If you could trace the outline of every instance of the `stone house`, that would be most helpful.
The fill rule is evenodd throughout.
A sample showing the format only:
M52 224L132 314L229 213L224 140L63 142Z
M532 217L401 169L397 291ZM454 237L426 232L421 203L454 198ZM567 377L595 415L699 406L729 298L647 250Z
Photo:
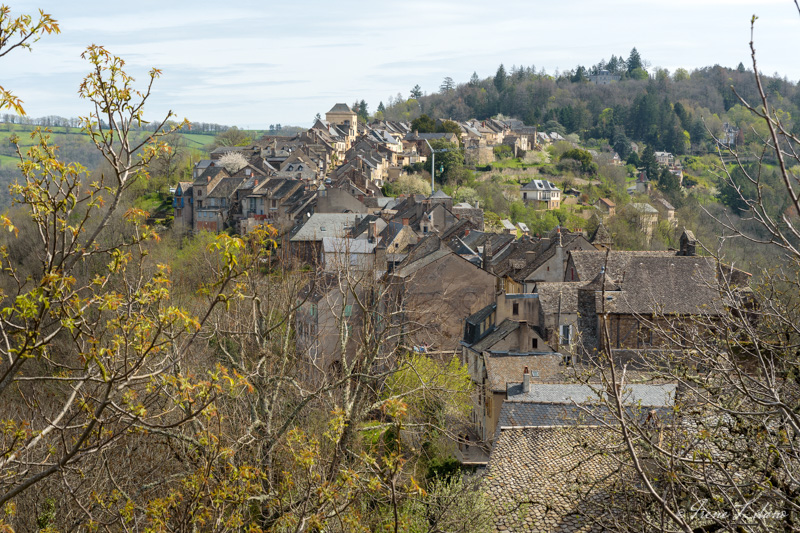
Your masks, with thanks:
M293 258L303 264L321 265L323 260L323 250L322 243L324 237L335 237L342 238L347 236L351 228L355 225L358 215L354 213L314 213L304 223L296 228L289 234L290 252Z
M240 223L240 234L246 234L257 226L263 224L269 224L281 230L293 225L292 207L294 202L306 194L305 184L301 180L272 178L260 180L255 178L253 187L241 201L242 219Z
M578 289L578 328L581 333L582 348L587 355L602 349L612 354L657 349L669 349L674 344L669 335L672 327L696 328L695 334L702 334L701 327L692 317L705 317L706 324L727 313L727 307L717 286L723 278L734 287L740 288L742 297L746 296L749 274L717 263L713 259L694 255L694 239L688 232L682 235L680 252L639 252L611 251L607 253L578 251L570 253L568 270L580 280L590 280ZM608 338L600 334L605 327L609 333Z
M550 210L559 208L561 201L561 191L551 182L544 180L536 180L534 179L521 187L522 200L526 203L533 203L542 208Z
M340 126L342 130L346 132L347 136L347 145L345 150L349 149L350 145L355 141L358 133L358 115L346 103L337 103L326 113L325 117L327 122L333 125Z
M192 182L179 182L177 186L173 197L174 219L173 225L182 232L190 231L193 226L193 207L194 199L193 195Z
M602 501L614 493L614 474L620 468L617 459L596 451L623 446L617 433L602 427L602 423L614 423L606 408L599 404L603 391L597 386L566 384L535 384L524 372L508 390L508 397L501 410L494 444L484 477L484 485L495 531L555 531L569 533L586 533L599 531L598 524L590 517L607 510ZM674 384L650 385L637 384L626 387L622 393L626 408L634 416L655 411L663 419L669 417L677 389ZM591 502L581 499L576 488L592 486L593 496Z
M611 200L607 198L599 198L594 204L598 209L603 216L614 216L616 208L616 204Z
M562 372L563 356L552 349L538 333L533 325L523 320L521 306L536 306L535 298L530 295L513 295L514 302L509 305L516 304L519 314L518 319L505 318L500 320L497 311L497 304L491 304L465 319L464 339L461 344L462 364L466 365L476 389L473 398L472 422L476 437L483 443L489 443L495 433L502 405L505 400L508 383L519 379L524 368L532 369L536 380L556 379Z
M632 203L625 207L633 217L636 225L640 231L646 235L649 242L652 239L658 222L658 212L654 207L647 203Z
M388 276L394 286L402 290L396 297L402 302L404 311L409 322L418 325L409 331L407 345L431 344L445 350L456 350L462 337L464 318L493 302L498 282L496 277L455 253L437 235L430 235L420 241L392 271Z

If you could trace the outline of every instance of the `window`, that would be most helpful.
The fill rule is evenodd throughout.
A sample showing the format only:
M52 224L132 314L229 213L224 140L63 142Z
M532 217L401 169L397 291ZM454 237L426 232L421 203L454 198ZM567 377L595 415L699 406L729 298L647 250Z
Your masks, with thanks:
M277 209L277 200L273 199L272 201L271 199L271 208L273 209Z
M560 325L560 344L565 345L569 345L571 340L571 325Z
M311 304L309 312L310 316L315 316L317 311L317 307L316 304Z
M514 302L512 306L512 314L516 316L517 315L519 314L519 303Z
M345 305L344 312L344 316L346 317L350 317L352 316L352 312L353 306L351 305Z
M538 339L534 338L532 340L532 349L538 349Z

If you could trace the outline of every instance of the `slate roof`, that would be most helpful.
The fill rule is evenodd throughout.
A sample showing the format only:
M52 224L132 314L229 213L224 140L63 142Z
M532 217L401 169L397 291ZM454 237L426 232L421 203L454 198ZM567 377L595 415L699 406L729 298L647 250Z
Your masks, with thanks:
M621 251L611 250L608 255L608 263L606 267L606 273L613 279L623 279L623 273L627 274L629 268L637 258L650 257L656 257L667 258L676 257L675 252L665 251ZM570 252L571 260L575 267L576 279L586 282L593 280L603 267L606 260L606 252L597 250L576 250Z
M582 408L578 406L569 404L541 403L533 403L505 401L502 405L497 424L499 433L502 428L540 426L556 426L577 424L592 425L599 424L604 416L599 408ZM537 383L531 386L539 386Z
M658 201L663 205L665 209L672 211L676 208L665 199L659 199Z
M386 226L380 233L381 246L387 246L394 241L394 240L403 228L404 226L401 222L391 221Z
M510 385L520 380L526 367L537 374L532 378L540 382L565 379L564 373L571 368L562 365L563 357L561 353L549 351L507 354L491 354L484 358L487 377L487 385L490 390L497 392L506 392ZM485 338L477 344L481 344Z
M492 264L495 274L502 277L507 275L513 277L513 273L526 267L529 259L527 252L534 251L539 245L538 241L523 238L514 242L508 249L508 253L504 253L494 257Z
M483 308L466 318L466 322L473 325L477 325L481 323L496 310L496 303L492 303Z
M310 217L300 229L294 234L290 240L294 242L301 241L319 241L326 237L343 237L347 229L353 226L357 215L353 213L343 213L325 214L315 213Z
M376 215L366 215L361 218L353 228L350 233L351 237L355 238L359 236L368 230L370 222L377 221L380 217ZM376 242L378 237L376 236Z
M606 395L598 391L598 385L592 386L581 384L560 384L532 383L529 392L522 393L522 383L516 383L507 388L508 396L507 402L518 402L556 404L580 404L595 403L601 400L597 393ZM677 387L673 382L665 384L630 384L625 387L622 394L623 403L644 407L664 407L672 405Z
M613 239L610 233L607 228L604 224L600 223L594 233L590 239L591 244L605 244L603 245L613 244Z
M606 301L606 310L611 313L628 314L716 314L724 312L723 305L717 286L717 267L712 258L696 256L678 256L671 252L636 252L610 251L606 271L607 277L615 282L622 289L607 296L611 299ZM599 273L605 261L605 252L572 252L572 260L581 281Z
M484 487L492 514L495 531L523 532L524 531L578 533L601 531L599 526L593 526L588 518L598 511L579 497L580 492L592 483L596 483L592 488L596 499L604 499L603 488L612 481L605 481L604 477L614 471L616 466L614 458L608 455L595 453L595 450L614 445L612 433L599 428L585 427L551 427L547 428L509 428L500 431L489 460L484 478Z
M550 259L555 255L558 247L558 242L551 241L550 247L540 253L522 269L515 271L511 276L515 281L522 282L537 269ZM563 248L568 248L574 241L584 237L580 234L574 233L568 233L566 234L561 234L561 244Z
M362 254L372 254L376 245L375 241L371 243L364 239L352 239L344 237L322 237L323 249L326 253L339 253Z
M562 314L576 314L578 311L578 289L584 284L580 282L537 282L534 292L538 294L540 303L543 313L548 314L554 314L558 313L560 304L560 310Z
M227 198L231 197L245 180L244 178L222 178L212 190L207 193L207 197L222 198Z
M214 179L218 174L223 173L227 176L230 174L221 166L212 166L206 167L204 171L195 179L193 183L201 185L210 181Z
M430 235L421 240L409 253L402 263L397 266L394 271L395 275L402 277L410 276L422 268L450 254L456 255L446 246L444 246L440 239L435 235Z
M352 109L345 103L338 103L333 106L329 112L332 113L340 113L344 112L349 113L353 113Z
M558 187L555 186L552 182L545 180L536 180L534 179L529 182L520 188L523 191L559 191Z
M430 196L430 198L435 199L451 199L451 197L445 193L444 194L444 190L438 189Z
M631 208L640 213L657 214L658 212L654 207L649 204L645 203L634 203L630 204Z
M479 341L471 346L471 349L479 353L489 349L519 328L520 324L521 323L507 319L495 327L495 331L484 337ZM505 390L505 385L503 385L503 390Z

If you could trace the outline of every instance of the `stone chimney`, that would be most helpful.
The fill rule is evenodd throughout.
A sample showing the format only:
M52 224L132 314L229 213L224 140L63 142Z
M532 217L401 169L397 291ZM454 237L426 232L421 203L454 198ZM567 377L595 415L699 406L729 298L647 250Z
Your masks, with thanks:
M372 244L375 240L377 231L377 220L373 220L368 223L368 242Z
M405 217L403 219L402 217L402 222L403 226L408 226L409 224L409 218Z
M676 255L685 256L696 256L696 246L697 242L692 232L685 229L680 238L680 252Z
M483 250L483 269L488 272L492 273L493 270L492 265L493 254L491 244L491 239L488 237L484 243Z
M522 389L523 393L530 393L531 387L530 378L531 380L531 375L529 370L527 366L523 369L523 374Z

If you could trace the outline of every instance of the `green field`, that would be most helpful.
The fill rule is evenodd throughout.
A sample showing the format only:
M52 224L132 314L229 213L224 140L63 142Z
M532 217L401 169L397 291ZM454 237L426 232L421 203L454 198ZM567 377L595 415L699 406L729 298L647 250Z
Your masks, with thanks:
M31 132L34 130L34 126L20 125L0 123L0 145L8 145L13 134L19 138L19 145L23 147L30 146L35 142L30 136ZM196 149L203 150L214 141L214 135L195 133L179 133L180 136L184 138L188 147ZM79 128L70 128L58 127L51 130L52 141L57 145L62 143L68 138L75 139L76 136L88 139L88 136ZM0 163L15 159L13 158L9 159L8 156L0 155ZM145 136L148 132L135 132L135 135L140 138Z

